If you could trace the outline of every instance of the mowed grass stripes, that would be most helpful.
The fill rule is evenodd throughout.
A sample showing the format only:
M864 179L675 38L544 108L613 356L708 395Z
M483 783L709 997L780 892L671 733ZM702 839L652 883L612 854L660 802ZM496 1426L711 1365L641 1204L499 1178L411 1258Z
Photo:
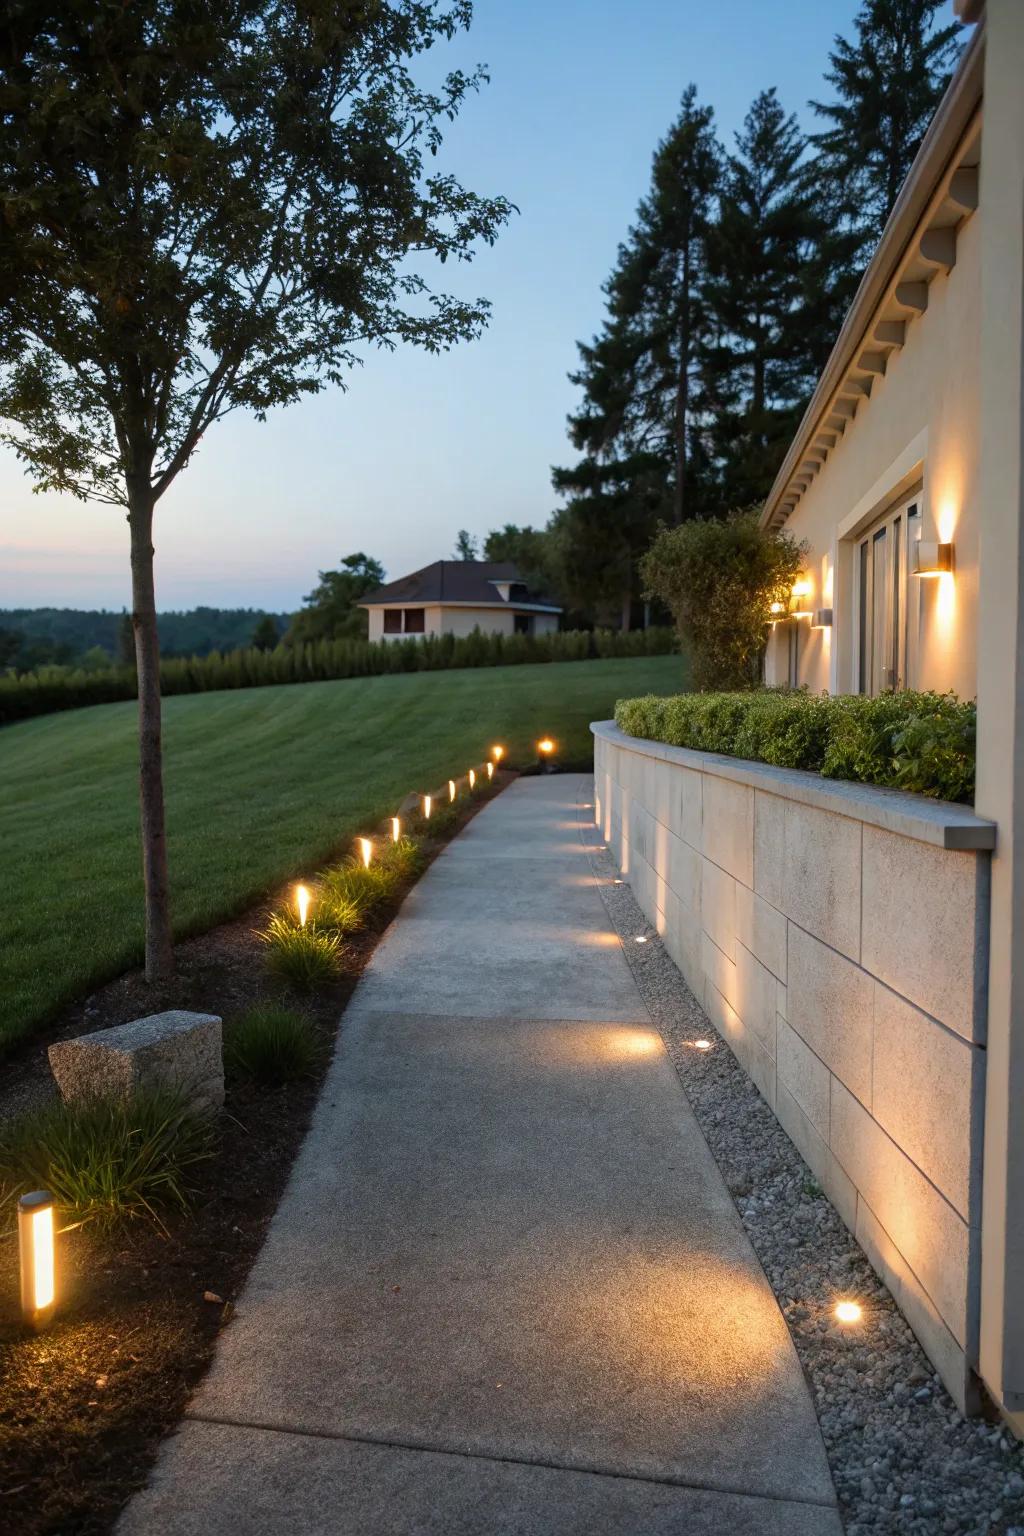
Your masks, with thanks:
M170 698L164 705L164 743L171 885L176 934L185 937L241 911L285 881L350 846L353 836L391 812L408 789L429 789L480 760L493 740L506 743L512 764L534 760L533 743L541 732L555 736L563 759L582 764L591 760L590 720L610 717L618 697L678 692L686 684L680 657L664 656L387 676ZM134 701L44 717L0 730L0 1048L18 1039L60 1006L142 960L143 938Z

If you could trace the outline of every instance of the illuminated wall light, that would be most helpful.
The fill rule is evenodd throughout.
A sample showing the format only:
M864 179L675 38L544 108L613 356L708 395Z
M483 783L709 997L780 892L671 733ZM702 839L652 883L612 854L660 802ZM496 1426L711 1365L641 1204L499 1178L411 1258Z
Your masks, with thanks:
M56 1295L54 1208L53 1198L47 1191L37 1191L23 1195L18 1201L18 1228L20 1259L20 1290L22 1319L32 1329L44 1328L52 1318Z
M505 750L503 746L499 745L494 745L491 750L493 759L495 763L500 763L505 754Z
M305 927L311 902L311 896L308 888L301 884L296 886L294 894L300 925Z
M862 1316L862 1309L858 1303L848 1300L838 1302L835 1308L835 1315L838 1321L845 1325L852 1325L858 1323Z
M770 605L770 612L773 614L783 614L786 610L786 604L782 602L772 602Z
M913 546L914 552L912 568L912 574L922 577L939 577L952 574L954 546L950 543L919 541Z
M470 790L474 789L476 781L476 777L475 770L471 768L468 772L468 782Z
M432 797L429 795L424 795L422 803L422 810L424 819L429 819L431 815L432 805Z
M392 840L395 844L401 839L401 822L399 817L396 816L391 818L391 830Z
M494 764L492 761L488 761L486 765L487 776L489 781L493 779L494 768Z
M450 802L454 802L456 795L456 786L455 781L450 779L448 782L448 789Z
M813 617L813 610L809 607L808 600L812 592L812 583L805 577L801 577L792 584L789 608L791 616L797 618L806 618Z

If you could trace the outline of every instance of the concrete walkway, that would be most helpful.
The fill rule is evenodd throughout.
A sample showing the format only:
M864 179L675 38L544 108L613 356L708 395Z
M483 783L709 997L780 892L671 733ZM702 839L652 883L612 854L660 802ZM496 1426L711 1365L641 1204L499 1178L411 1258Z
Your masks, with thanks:
M344 1016L339 1047L306 1142L232 1324L179 1432L166 1444L151 1483L121 1518L120 1536L225 1536L248 1532L357 1536L494 1536L498 1534L617 1536L735 1532L761 1536L837 1536L841 1530L816 1418L787 1330L610 927L588 859L590 780L558 775L517 782L478 816L426 874L386 936Z

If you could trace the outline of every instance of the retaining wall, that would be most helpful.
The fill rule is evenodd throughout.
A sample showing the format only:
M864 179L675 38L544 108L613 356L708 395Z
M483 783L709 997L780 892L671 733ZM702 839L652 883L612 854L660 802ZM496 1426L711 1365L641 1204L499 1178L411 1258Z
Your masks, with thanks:
M961 806L631 738L606 721L595 725L596 819L637 899L694 991L883 1278L960 1406L973 1407L976 1364L989 872L995 827Z

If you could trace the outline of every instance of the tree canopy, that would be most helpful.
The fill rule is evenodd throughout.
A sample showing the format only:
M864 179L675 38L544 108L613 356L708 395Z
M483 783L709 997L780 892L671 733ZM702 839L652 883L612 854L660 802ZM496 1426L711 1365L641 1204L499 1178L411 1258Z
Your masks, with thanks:
M293 617L285 637L286 644L299 645L322 639L365 638L368 631L368 614L357 606L363 596L385 583L384 567L376 560L359 552L344 557L338 570L320 571L317 587L305 597L303 607Z

